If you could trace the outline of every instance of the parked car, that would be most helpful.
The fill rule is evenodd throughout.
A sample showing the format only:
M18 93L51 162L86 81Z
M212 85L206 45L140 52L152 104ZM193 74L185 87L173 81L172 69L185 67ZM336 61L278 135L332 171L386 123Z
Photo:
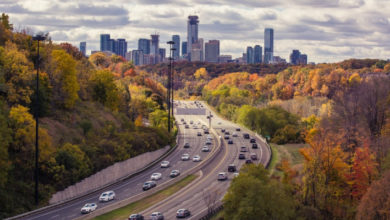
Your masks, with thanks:
M251 140L250 138L250 143L256 143L256 141L253 137Z
M244 133L243 135L244 139L250 139L250 137L248 133Z
M143 186L143 190L145 191L150 189L156 186L156 182L154 181L148 181L144 183Z
M238 169L236 169L236 165L234 164L230 164L228 167L228 172L234 172Z
M198 155L195 155L192 160L195 162L199 162L201 159L202 158Z
M129 220L144 220L144 217L140 214L131 214L128 219Z
M179 209L176 214L176 217L179 218L185 218L190 216L191 214L189 210L185 209Z
M256 153L252 153L251 152L250 157L252 160L257 160L258 159Z
M113 191L106 191L108 192L104 192L100 195L99 200L101 202L105 202L115 199L115 192Z
M228 144L233 144L233 140L230 139L228 142Z
M190 146L190 144L188 142L184 144L184 148L189 148Z
M164 217L162 213L160 212L153 212L150 217L151 220L164 220Z
M246 159L245 154L241 153L239 155L239 159Z
M221 181L227 180L227 173L225 172L220 172L218 175L218 180Z
M161 168L168 168L170 166L170 162L168 161L162 161L161 164Z
M81 209L81 213L84 214L89 213L95 211L97 207L96 203L88 203L84 205Z
M253 149L257 149L258 147L257 143L253 143L252 146Z
M175 177L179 176L180 174L179 170L172 170L170 174L170 177L174 178Z
M210 150L208 146L203 146L201 150L203 152L209 152Z
M248 151L247 147L243 146L240 148L240 152L247 152Z
M157 180L161 179L162 175L161 173L153 173L151 176L151 180Z
M190 158L189 154L186 153L182 155L181 159L184 161L186 161L190 159Z

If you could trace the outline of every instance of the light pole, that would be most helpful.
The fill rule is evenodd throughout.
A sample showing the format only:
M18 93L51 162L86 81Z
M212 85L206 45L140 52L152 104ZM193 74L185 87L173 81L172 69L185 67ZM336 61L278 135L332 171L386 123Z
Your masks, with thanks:
M39 47L39 43L40 41L44 41L46 38L48 36L41 33L33 37L33 40L35 40L38 42L37 47L37 64L36 85L36 104L35 109L36 129L35 156L35 201L36 205L39 205L39 144L39 114L39 76L40 60Z
M170 133L171 129L170 117L171 113L171 97L170 99L171 93L171 78L172 60L172 46L174 43L173 41L169 41L166 43L170 45L170 53L168 69L168 75L167 92L167 96L168 114L168 133Z
M172 118L174 118L174 58L175 57L171 56L171 85L171 91L172 107L171 109L172 113ZM176 49L177 48L172 48L169 50L173 51L171 52L172 56L173 54ZM173 44L175 43L172 40Z

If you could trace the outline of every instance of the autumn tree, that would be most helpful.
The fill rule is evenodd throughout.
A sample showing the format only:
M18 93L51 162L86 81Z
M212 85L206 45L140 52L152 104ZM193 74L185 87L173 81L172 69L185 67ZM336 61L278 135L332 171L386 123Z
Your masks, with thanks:
M113 77L112 73L107 70L99 70L93 75L92 76L90 81L94 100L95 100L101 103L107 107L113 110L117 110L118 109L119 101L119 92L114 80L114 75Z

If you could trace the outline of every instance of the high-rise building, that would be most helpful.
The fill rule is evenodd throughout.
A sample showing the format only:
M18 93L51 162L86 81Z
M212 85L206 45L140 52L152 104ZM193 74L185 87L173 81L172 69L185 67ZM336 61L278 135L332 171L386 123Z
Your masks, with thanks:
M210 40L209 42L205 43L205 60L206 62L217 63L218 61L218 57L220 54L220 44L219 40Z
M187 50L188 56L191 62L191 60L192 44L197 42L198 40L198 29L199 17L195 15L189 16L188 17L187 36Z
M192 43L192 49L190 55L191 53L190 61L204 61L204 52L203 54L204 48L203 39L201 38L200 37L197 41L197 42Z
M141 50L133 50L132 52L132 56L131 56L133 64L136 65L143 65L144 63L144 58L143 51Z
M81 54L82 52L83 56L86 56L86 42L80 42L80 49L79 47Z
M100 37L100 51L113 51L111 50L112 46L110 44L110 34L101 34Z
M127 43L125 39L117 39L116 44L118 45L117 48L116 54L125 58L126 57L127 47Z
M178 60L180 56L180 36L178 35L173 35L172 38L173 43L174 41L173 47L175 50L173 52L173 58L176 60Z
M301 55L299 50L293 50L291 54L290 55L290 63L294 65L298 65L299 63L299 59L300 55Z
M152 34L151 37L151 55L155 56L154 57L154 64L155 64L159 63L159 35L157 34Z
M247 53L246 51L247 57L247 64L253 64L254 62L254 52L252 47L248 46L247 49Z
M258 45L255 45L254 50L254 62L255 64L262 63L262 47Z
M307 65L307 55L305 54L301 54L299 58L299 64L303 65Z
M185 42L182 42L182 56L186 55L187 53L187 42L183 41Z
M266 28L264 31L264 63L268 64L272 62L274 47L274 30L271 28Z
M166 49L164 48L159 48L159 52L160 60L158 61L163 62L166 57Z
M138 50L142 50L144 54L150 54L150 47L151 41L150 39L146 39L142 38L138 40Z

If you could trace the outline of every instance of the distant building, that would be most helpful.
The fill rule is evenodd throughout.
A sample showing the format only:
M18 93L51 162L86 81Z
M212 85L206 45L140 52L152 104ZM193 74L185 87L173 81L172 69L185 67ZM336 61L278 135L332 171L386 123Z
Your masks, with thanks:
M255 64L262 63L262 47L258 45L255 45L254 50L254 62Z
M100 51L112 51L112 46L110 44L110 34L101 34L100 37Z
M173 58L176 60L178 60L180 56L180 36L178 35L173 35L172 38L173 43L174 41L173 47L175 50L173 52Z
M154 61L153 64L155 64L159 63L160 60L159 55L159 35L155 34L154 34L152 35L151 36L151 55L155 56L154 57Z
M125 59L128 61L132 61L132 52L130 51L131 52L126 52Z
M307 55L305 54L301 54L299 50L293 50L291 54L290 55L290 63L294 65L306 65L307 63Z
M206 62L217 63L218 61L218 57L220 54L220 44L219 40L210 40L209 42L205 43L205 60Z
M203 50L204 52L203 44L203 40L204 39L200 38L194 43L192 43L192 49L190 54L191 54L190 62L191 61L204 61L204 57Z
M163 62L166 57L166 49L164 48L159 48L159 52L160 62Z
M143 65L144 63L144 55L142 50L133 50L132 53L132 60L133 64L137 66L139 65Z
M218 58L218 63L227 63L232 60L232 56L230 55L220 55Z
M252 47L248 46L247 49L246 53L247 55L247 64L253 64L254 62L254 52Z
M190 60L188 61L192 61L191 58L192 58L191 54L192 50L192 44L198 42L198 29L199 17L195 15L190 15L189 17L188 15L187 30L187 50L188 56Z
M123 57L124 58L126 57L127 49L127 43L125 39L118 39L118 41L117 39L118 45L117 49L116 54Z
M308 62L306 61L308 61L307 56L306 54L301 54L299 58L299 64L303 65L307 65Z
M272 63L275 64L286 64L287 63L286 59L284 59L279 56L274 56L273 59Z
M86 56L86 42L80 42L80 49L79 47L81 54L82 52L83 56Z
M268 64L268 63L272 62L273 57L274 45L274 30L271 28L266 28L264 31L264 63Z
M120 39L116 40L114 39L110 39L110 35L108 34L101 34L100 37L100 51L105 52L109 51L113 53L121 56L124 57L126 56L127 48L127 43L125 39Z
M182 56L186 55L187 53L187 42L182 42Z
M138 40L138 50L142 50L144 54L150 54L150 47L151 41L150 39L146 39L142 38Z
M247 53L243 53L242 59L243 63L247 63Z

